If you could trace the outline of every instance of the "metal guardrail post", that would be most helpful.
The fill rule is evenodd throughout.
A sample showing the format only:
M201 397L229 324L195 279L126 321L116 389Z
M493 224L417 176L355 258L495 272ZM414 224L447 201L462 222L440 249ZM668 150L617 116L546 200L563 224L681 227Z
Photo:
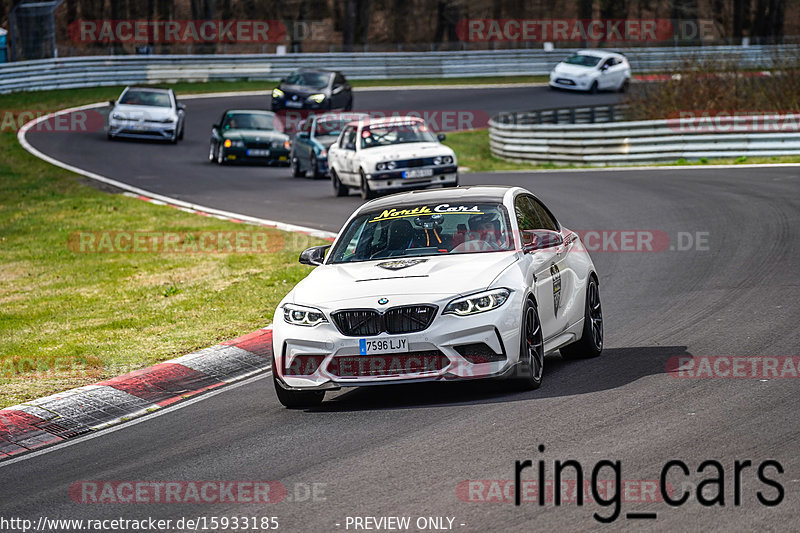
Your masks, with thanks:
M591 123L595 123L595 117L596 109L593 105L591 108L590 106L589 122Z
M576 122L576 109L574 108L570 108L570 122L571 124L575 124Z
M608 114L609 112L609 122L614 122L615 120L614 107L613 103L612 105L609 105L609 109Z

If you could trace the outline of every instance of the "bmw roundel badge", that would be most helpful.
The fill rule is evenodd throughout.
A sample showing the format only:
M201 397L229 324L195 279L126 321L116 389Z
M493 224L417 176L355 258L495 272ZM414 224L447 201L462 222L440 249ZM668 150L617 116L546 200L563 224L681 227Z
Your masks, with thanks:
M378 300L378 302L380 305L384 305L388 303L389 302L388 298L383 297Z

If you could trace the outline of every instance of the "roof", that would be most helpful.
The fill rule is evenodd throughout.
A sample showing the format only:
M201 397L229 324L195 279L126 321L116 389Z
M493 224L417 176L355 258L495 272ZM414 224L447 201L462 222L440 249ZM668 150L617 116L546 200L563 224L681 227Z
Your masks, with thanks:
M422 118L414 116L390 116L388 117L370 117L364 120L355 120L352 122L357 122L364 126L369 126L387 124L396 123L419 122L424 124L424 120Z
M408 205L433 204L443 202L454 202L501 203L505 195L509 190L517 188L512 186L468 186L451 188L418 190L393 194L374 200L363 205L358 211L368 211L392 208L401 205Z
M226 109L225 113L245 113L260 114L264 114L275 115L274 112L262 109L250 109L236 108Z
M154 92L163 93L168 93L172 90L170 89L151 87L133 86L129 86L125 90L134 89L140 91Z

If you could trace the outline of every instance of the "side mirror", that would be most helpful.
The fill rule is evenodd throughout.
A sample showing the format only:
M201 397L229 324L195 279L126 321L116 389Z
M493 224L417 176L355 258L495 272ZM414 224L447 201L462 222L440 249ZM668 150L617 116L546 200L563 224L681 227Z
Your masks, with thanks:
M324 260L326 251L330 248L330 245L320 245L322 246L317 246L304 250L299 257L299 261L301 264L313 266L318 266L322 264Z
M309 139L310 136L308 132L303 131L297 133L297 138L300 139Z
M178 109L181 110L185 110L186 108L185 104L181 103L178 103L177 106Z
M610 65L608 64L604 64L601 68L602 71L605 71L609 69Z
M442 133L438 133L437 135L437 139L441 142L445 140L446 140L446 134Z
M116 101L112 99L113 100L109 100L109 104L112 108L116 105Z
M522 231L522 241L523 251L526 253L544 249L557 247L563 244L563 237L560 233L550 230L539 229L535 230L526 230Z

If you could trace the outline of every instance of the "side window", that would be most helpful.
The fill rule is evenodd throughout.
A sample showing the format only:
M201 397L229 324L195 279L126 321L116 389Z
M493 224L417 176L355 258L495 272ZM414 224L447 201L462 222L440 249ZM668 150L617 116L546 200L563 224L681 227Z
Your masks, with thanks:
M515 212L520 232L523 232L527 230L539 229L537 214L532 209L527 197L522 194L515 199Z
M558 224L552 215L543 204L534 198L529 198L532 208L536 213L540 226L536 229L545 229L553 231L558 231Z
M348 126L344 131L341 138L340 147L347 150L347 144L354 144L355 140L356 128L353 126Z

